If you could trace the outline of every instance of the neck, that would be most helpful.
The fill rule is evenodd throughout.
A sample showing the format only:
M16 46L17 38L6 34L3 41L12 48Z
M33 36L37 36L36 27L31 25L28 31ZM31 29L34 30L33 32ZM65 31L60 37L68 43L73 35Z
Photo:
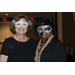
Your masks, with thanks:
M25 37L25 35L21 35L17 34L15 36L20 39L26 38Z
M15 37L15 39L22 42L26 41L26 35L22 35L16 34Z
M47 40L43 38L42 40L42 44Z

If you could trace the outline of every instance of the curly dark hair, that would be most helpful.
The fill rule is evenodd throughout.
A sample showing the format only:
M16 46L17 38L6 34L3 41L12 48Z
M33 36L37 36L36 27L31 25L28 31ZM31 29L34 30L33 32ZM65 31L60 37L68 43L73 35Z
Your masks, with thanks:
M52 34L54 35L55 26L54 25L49 19L42 19L38 21L37 20L35 27L35 31L38 35L37 28L38 27L44 25L50 25L52 28Z

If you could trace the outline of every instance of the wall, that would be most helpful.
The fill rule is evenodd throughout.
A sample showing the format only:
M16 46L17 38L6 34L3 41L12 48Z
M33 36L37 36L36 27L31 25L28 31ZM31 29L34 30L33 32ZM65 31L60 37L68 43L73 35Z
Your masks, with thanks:
M14 35L10 32L10 27L9 26L11 25L0 25L0 42L4 42L4 39L10 37Z
M5 23L1 22L0 23L0 50L1 52L1 48L3 43L6 38L14 36L14 34L10 32L10 22L3 22Z
M75 48L75 21L73 19L73 13L71 12L62 12L62 18L63 32L63 43L66 47L66 45L70 46L74 46Z
M62 25L62 12L57 12L57 37L63 44L63 38Z

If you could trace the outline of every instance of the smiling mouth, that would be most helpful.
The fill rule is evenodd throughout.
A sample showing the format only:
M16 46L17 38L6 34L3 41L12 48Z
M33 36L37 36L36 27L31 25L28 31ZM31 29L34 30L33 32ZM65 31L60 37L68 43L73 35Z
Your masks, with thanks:
M20 31L24 31L24 29L17 29Z

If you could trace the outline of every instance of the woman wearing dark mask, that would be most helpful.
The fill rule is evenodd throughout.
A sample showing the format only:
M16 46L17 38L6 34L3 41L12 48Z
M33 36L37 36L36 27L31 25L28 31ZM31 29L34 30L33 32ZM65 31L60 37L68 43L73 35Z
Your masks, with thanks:
M66 51L62 43L55 37L54 36L54 25L50 22L51 21L46 19L42 19L36 23L36 31L41 38L37 46L36 53L36 54L35 58L34 58L36 62L66 62Z

